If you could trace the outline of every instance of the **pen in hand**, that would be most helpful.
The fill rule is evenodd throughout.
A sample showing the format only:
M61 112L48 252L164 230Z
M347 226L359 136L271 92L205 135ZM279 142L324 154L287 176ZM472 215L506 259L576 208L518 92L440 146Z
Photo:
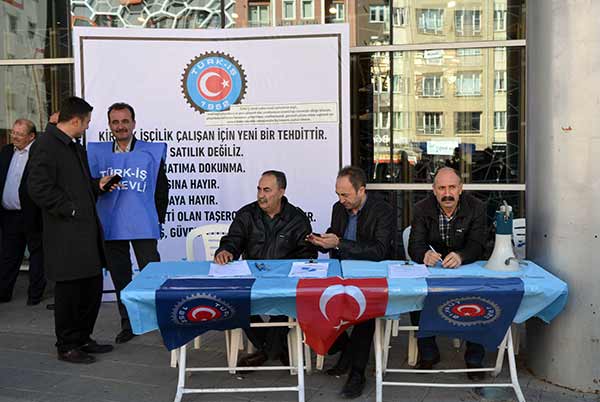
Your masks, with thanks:
M434 253L438 255L438 257L436 261L436 263L439 262L441 262L441 256L430 244L429 246L430 250L434 252Z

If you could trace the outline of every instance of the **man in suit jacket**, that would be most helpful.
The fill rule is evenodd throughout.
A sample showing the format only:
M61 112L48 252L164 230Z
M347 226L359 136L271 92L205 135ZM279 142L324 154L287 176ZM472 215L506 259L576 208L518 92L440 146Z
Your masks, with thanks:
M103 280L101 270L105 263L102 230L95 207L96 197L111 177L110 175L94 181L90 175L85 150L76 141L88 127L91 115L92 107L81 98L71 97L63 101L57 126L48 125L47 131L40 137L36 150L31 159L28 183L29 195L42 210L44 263L48 278L55 281L55 328L58 359L72 363L93 363L96 359L89 353L106 353L114 348L110 345L100 345L91 337L101 302Z
M14 124L10 135L12 143L5 146L0 150L0 225L2 229L2 250L0 254L0 302L7 302L11 300L14 287L27 245L30 254L29 275L29 283L27 305L36 305L40 303L46 285L46 281L43 269L43 259L41 230L31 224L37 212L27 201L26 197L21 198L24 186L29 157L34 148L34 142L37 134L35 126L29 119L17 119Z

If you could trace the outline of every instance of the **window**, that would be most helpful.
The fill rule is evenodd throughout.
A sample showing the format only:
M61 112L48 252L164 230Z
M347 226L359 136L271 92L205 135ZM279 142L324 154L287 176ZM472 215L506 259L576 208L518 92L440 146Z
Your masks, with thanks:
M507 117L507 112L505 111L497 111L495 112L494 113L494 129L497 131L505 131L506 129Z
M403 76L399 74L394 74L393 77L393 92L399 94L407 94L407 87L408 89L406 77Z
M249 5L249 26L251 27L270 26L270 5Z
M477 96L481 95L481 72L462 72L457 74L456 87L456 96Z
M482 112L456 112L455 115L455 131L462 134L467 133L471 134L480 132L480 124L481 116Z
M394 112L393 115L393 128L399 130L408 129L409 127L409 112L401 111L399 112Z
M481 34L481 10L455 10L455 26L456 34L462 36L477 36Z
M344 22L345 20L345 7L344 3L332 3L329 12L336 11L331 15L330 20L333 22L337 23Z
M499 47L494 49L494 58L496 63L505 63L506 61L506 52L507 48L505 47Z
M13 33L17 33L18 25L18 18L15 16L8 14L8 24L9 32Z
M389 77L387 76L374 76L373 79L374 93L388 93L389 91Z
M37 27L35 23L31 22L29 22L28 25L28 35L29 39L34 39L36 32Z
M424 75L422 79L422 85L421 92L423 97L439 97L443 96L442 78L442 74L431 74L427 75Z
M470 56L480 56L481 54L481 49L479 48L465 48L461 49L457 49L457 56L461 57Z
M506 83L507 78L506 71L504 70L496 70L495 73L494 87L496 92L505 92L507 89L507 81Z
M302 14L301 13L302 19L313 19L314 17L314 0L302 0L302 10L301 8Z
M406 8L404 7L394 7L393 10L393 25L397 27L403 27L405 26L407 21Z
M419 112L417 119L418 131L424 134L441 134L443 126L443 112Z
M388 112L376 112L374 116L374 128L377 129L389 129L390 125L390 113Z
M417 9L418 23L418 29L420 33L442 34L443 26L444 9Z
M498 32L501 31L506 31L506 25L507 9L506 11L505 5L497 4L495 5L494 14L494 31Z
M384 5L371 5L369 9L370 11L370 18L369 22L374 23L382 23L388 20L388 6Z
M282 3L283 14L282 18L285 20L292 20L296 18L296 1L294 0L282 0L283 4Z

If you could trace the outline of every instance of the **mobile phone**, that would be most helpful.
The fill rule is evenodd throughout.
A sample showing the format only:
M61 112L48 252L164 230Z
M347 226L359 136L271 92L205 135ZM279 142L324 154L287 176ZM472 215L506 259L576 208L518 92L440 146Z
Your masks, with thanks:
M312 235L318 237L322 237L322 235L318 233L313 232Z
M122 180L122 177L120 175L116 174L103 186L102 190L105 191L109 191L112 186L118 183Z

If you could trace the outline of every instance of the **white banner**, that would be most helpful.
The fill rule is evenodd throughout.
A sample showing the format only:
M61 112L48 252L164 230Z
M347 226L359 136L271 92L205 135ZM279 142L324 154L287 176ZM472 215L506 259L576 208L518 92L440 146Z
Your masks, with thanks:
M163 260L179 260L185 257L185 236L192 228L211 223L229 223L239 208L256 199L256 186L261 172L270 169L285 171L288 179L286 194L291 203L303 209L311 219L314 231L321 232L328 228L332 205L336 200L334 189L337 170L350 162L349 75L348 25L329 25L222 30L194 30L91 28L74 28L75 91L94 107L91 124L86 134L86 141L112 141L106 114L108 107L115 102L128 102L136 111L136 139L168 143L167 174L170 184L170 200L163 238L158 245Z

